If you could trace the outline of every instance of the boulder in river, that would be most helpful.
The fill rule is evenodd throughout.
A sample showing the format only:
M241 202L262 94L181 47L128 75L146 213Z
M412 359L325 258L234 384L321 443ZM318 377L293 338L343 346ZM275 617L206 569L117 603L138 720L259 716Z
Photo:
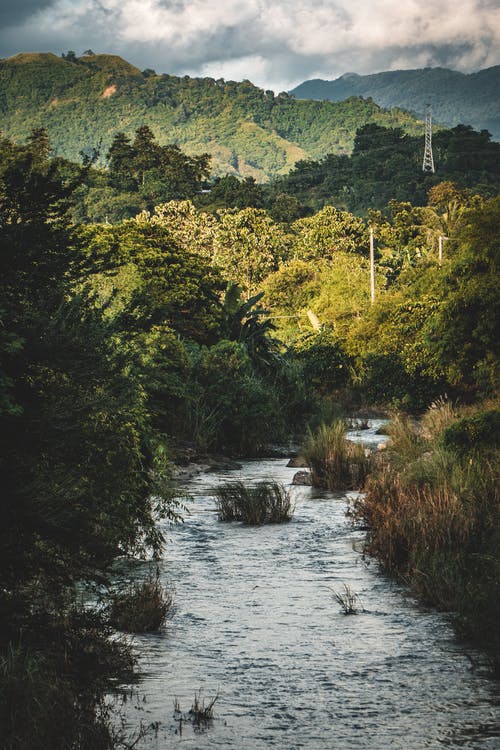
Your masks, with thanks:
M303 456L299 454L295 455L295 456L291 457L287 464L287 467L294 468L306 468L307 464Z
M297 471L292 480L292 485L312 486L312 477L310 471Z

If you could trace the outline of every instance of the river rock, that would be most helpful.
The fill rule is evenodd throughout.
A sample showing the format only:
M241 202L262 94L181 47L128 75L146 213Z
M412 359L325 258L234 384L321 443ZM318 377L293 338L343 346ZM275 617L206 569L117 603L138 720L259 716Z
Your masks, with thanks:
M292 480L292 485L312 486L312 477L309 471L299 471L295 473L295 474Z
M299 454L290 458L290 459L287 464L287 467L294 468L306 468L307 464L304 458L304 457Z

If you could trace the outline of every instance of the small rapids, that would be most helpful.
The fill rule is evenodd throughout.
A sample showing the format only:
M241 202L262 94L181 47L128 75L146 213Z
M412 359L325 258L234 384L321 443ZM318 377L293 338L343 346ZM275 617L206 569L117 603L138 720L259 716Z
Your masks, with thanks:
M127 702L123 708L127 728L131 731L140 723L156 725L135 747L252 750L305 748L309 750L461 748L496 750L500 747L499 690L481 665L481 655L458 643L446 616L420 607L403 588L379 573L376 563L364 560L361 553L365 532L355 528L346 516L346 504L356 493L334 493L307 487L292 487L296 513L290 523L255 528L217 521L213 489L218 483L238 479L249 482L271 479L290 485L296 469L286 467L286 459L245 461L241 470L199 475L183 486L192 498L184 523L171 529L161 572L163 583L175 586L174 607L163 633L134 637L141 677L137 690L140 700ZM176 699L186 715L201 687L207 702L218 693L213 722L199 728L173 714ZM346 584L359 596L362 610L346 617L333 596ZM349 437L370 444L380 442L374 421L370 430Z

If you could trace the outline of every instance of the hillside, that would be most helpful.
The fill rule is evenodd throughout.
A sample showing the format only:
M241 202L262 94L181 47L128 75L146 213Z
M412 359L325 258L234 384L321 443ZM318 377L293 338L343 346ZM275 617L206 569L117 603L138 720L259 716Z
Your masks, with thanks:
M160 144L175 143L189 154L210 153L213 157L212 171L217 175L229 173L262 181L288 172L298 160L323 158L327 153L344 154L352 152L356 129L370 122L386 127L402 127L406 132L416 135L422 133L422 125L406 113L396 108L386 111L373 102L354 97L342 102L298 100L285 93L277 94L257 88L247 80L240 83L230 81L160 75L151 70L141 71L119 57L111 55L89 55L73 60L43 53L29 53L0 61L0 129L7 137L22 142L34 127L47 127L55 153L74 160L79 159L80 151L100 145L102 159L116 133L122 131L130 135L141 125L148 124Z
M333 81L317 79L304 82L289 92L299 99L340 101L352 96L371 97L376 103L385 108L400 107L415 113L422 118L427 103L431 102L435 121L447 126L462 124L472 125L476 130L488 129L495 140L500 140L500 65L471 74L464 74L442 68L432 68L390 71L369 75L360 75L348 73Z

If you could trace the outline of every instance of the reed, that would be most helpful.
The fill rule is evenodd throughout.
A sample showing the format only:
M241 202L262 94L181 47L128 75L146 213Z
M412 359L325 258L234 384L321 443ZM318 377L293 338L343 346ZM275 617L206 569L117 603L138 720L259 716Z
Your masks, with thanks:
M341 591L333 591L334 599L340 606L344 615L350 615L358 613L359 609L359 597L350 587L350 586L344 583Z
M275 482L260 482L253 486L248 486L239 481L223 484L216 488L215 492L218 515L220 521L240 521L247 525L260 525L268 523L281 523L290 521L293 516L294 509L290 494L282 484Z
M355 444L347 440L345 423L339 419L329 424L321 424L317 430L313 432L309 430L306 440L301 452L311 472L312 481L314 486L323 487L333 490L352 489L358 489L362 487L368 472L369 462L362 445Z
M476 444L468 450L457 450L445 443L441 436L449 434L454 424L465 421L444 402L432 407L423 419L421 428L400 418L391 432L395 437L383 461L373 471L365 486L365 494L355 501L353 516L368 525L367 552L377 557L385 570L408 582L426 602L457 612L462 631L493 650L495 660L499 659L500 579L500 496L497 471L499 453L498 448Z
M440 397L433 402L422 418L422 432L425 438L429 440L437 440L447 428L457 420L457 413L451 402L445 397Z
M173 592L165 588L161 583L158 568L155 573L150 572L142 582L133 582L124 590L115 594L112 599L109 609L109 621L113 627L124 632L139 633L158 631L164 624L173 603Z
M203 687L197 692L195 692L194 701L190 709L189 714L194 724L200 726L204 726L208 725L213 721L214 715L214 706L219 697L218 692L214 698L210 700L205 704L205 699L203 695Z

